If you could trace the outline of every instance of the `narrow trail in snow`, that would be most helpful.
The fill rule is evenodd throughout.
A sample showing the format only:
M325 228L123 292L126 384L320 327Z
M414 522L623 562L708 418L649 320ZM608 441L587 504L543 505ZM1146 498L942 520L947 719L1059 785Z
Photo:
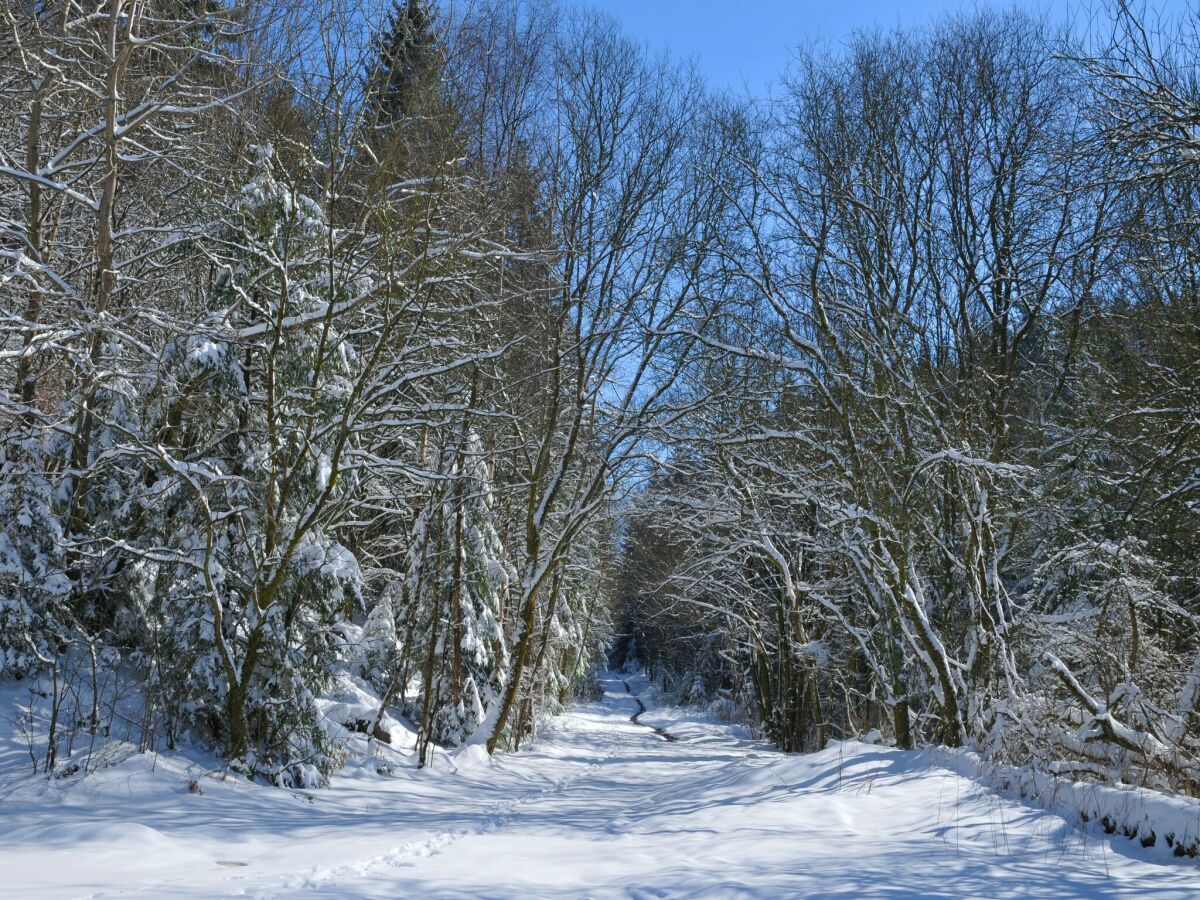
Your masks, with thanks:
M623 677L621 680L626 690L638 705L638 712L629 717L632 723L649 729L667 741L673 743L678 741L678 737L670 733L666 729L642 724L639 721L639 717L644 714L647 710L643 702L638 695L634 694L628 682Z
M295 892L319 894L359 879L386 877L387 873L412 867L421 859L440 855L460 840L488 836L519 818L522 813L537 803L563 794L578 782L599 772L610 759L629 749L622 743L614 746L578 771L555 777L550 785L487 805L481 812L478 822L468 827L439 832L427 838L391 848L385 853L347 863L331 868L316 866L306 875L286 879L277 890L255 893L256 900L273 900L278 897L292 896ZM678 738L665 730L640 723L637 718L647 711L647 707L624 678L617 676L629 697L637 703L638 711L629 718L634 725L651 731L668 742L677 742ZM629 821L625 814L634 812L636 808L622 809L608 825L606 831L619 830L618 825L626 825Z
M273 900L278 897L293 896L295 892L312 893L331 888L336 895L338 885L367 877L378 878L415 865L418 860L439 855L460 840L486 836L510 824L527 809L540 801L551 800L565 793L577 782L600 771L609 760L620 752L621 747L615 746L578 770L567 774L553 774L550 783L486 805L477 815L477 821L465 827L437 832L430 837L390 848L386 853L350 862L331 868L316 866L306 875L286 879L277 891L255 893L255 900Z

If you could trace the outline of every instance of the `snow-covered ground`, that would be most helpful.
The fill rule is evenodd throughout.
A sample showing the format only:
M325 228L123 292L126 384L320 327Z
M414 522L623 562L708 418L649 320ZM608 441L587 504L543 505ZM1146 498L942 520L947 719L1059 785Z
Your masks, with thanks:
M928 755L846 742L808 756L784 756L750 739L741 729L696 718L684 711L651 707L636 726L629 718L638 706L617 674L604 676L604 697L556 720L536 748L490 762L477 747L422 772L402 768L387 776L364 764L337 777L329 789L300 793L207 776L196 758L135 755L88 776L51 781L20 772L22 749L14 738L0 749L0 896L11 898L90 897L661 897L665 896L1030 897L1200 897L1200 866L1142 848L1136 841L1078 830L1056 815L1003 799L961 776L928 765ZM664 727L679 740L670 743L643 726ZM645 688L641 679L629 679L635 693ZM203 793L188 792L196 778Z

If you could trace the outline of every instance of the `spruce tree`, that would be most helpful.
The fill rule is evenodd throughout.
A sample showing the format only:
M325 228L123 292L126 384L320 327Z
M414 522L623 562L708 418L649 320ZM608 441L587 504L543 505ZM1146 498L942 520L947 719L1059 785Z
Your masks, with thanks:
M436 66L437 52L432 16L425 0L396 0L379 39L378 56L368 76L368 95L377 129L389 130L414 113L419 103L418 97Z
M402 625L396 630L409 636L408 653L422 656L419 693L406 708L421 727L421 760L429 742L454 746L472 742L481 730L487 731L499 705L507 662L507 649L501 624L504 596L515 577L496 527L491 480L484 462L478 435L469 431L440 451L430 467L439 474L431 483L431 496L418 515L414 528L406 588L407 607L397 611Z
M326 684L341 642L341 624L360 607L361 580L356 557L325 528L316 511L319 497L329 493L336 503L354 488L355 475L339 471L336 428L360 360L352 343L337 332L325 311L347 300L345 293L330 289L323 249L331 226L318 204L298 188L270 146L251 147L253 173L213 244L214 277L207 312L191 329L166 343L148 396L146 430L155 437L161 463L129 497L121 527L140 536L139 559L126 574L128 602L118 622L133 642L139 634L154 638L139 650L149 669L148 688L172 699L167 729L192 732L219 745L250 772L292 785L316 783L337 765L337 754L318 722L315 695ZM245 334L260 329L279 337L260 343Z

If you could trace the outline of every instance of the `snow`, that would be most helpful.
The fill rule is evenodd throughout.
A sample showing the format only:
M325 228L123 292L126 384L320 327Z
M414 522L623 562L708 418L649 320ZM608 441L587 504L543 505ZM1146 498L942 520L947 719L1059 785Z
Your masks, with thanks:
M4 897L518 897L785 896L1194 897L1200 889L1198 866L1093 827L1083 831L1054 813L999 796L975 779L931 764L931 753L841 741L816 754L786 756L753 739L742 726L724 724L695 711L661 706L642 677L603 675L604 696L556 719L532 749L489 760L477 744L417 771L403 751L388 749L397 766L380 775L377 755L354 751L328 789L296 792L224 777L217 761L195 752L157 755L132 752L90 775L51 780L31 774L19 730L0 721L0 866ZM13 712L23 686L0 689L4 720ZM640 709L625 682L649 707L636 724L629 719ZM355 712L355 688L347 684L342 702ZM664 728L676 741L666 741L649 728Z
M1031 800L1074 821L1097 822L1109 833L1118 832L1141 843L1143 847L1157 847L1162 853L1196 856L1200 849L1200 801L1187 797L1170 795L1133 786L1115 787L1090 783L1074 782L1039 771L1029 766L1019 768L988 763L975 754L964 750L933 748L929 751L936 764L983 783L1006 796Z

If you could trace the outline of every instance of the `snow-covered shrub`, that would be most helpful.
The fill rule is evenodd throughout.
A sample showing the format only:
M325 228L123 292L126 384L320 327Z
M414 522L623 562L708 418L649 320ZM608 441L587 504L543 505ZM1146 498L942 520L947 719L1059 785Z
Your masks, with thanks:
M63 526L50 482L44 473L45 457L40 446L27 436L24 440L0 444L0 677L29 674L61 651L71 632L68 601L72 585L65 573Z

